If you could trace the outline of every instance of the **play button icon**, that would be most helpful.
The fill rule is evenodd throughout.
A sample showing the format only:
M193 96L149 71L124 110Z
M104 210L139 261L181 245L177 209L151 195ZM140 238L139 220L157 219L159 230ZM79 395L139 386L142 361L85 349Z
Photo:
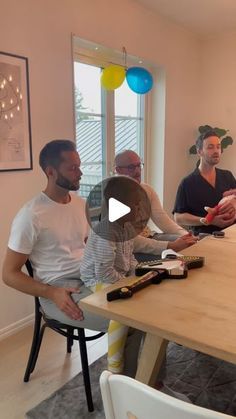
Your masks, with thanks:
M114 222L129 213L130 213L131 209L131 208L114 198L109 198L109 199L108 218L110 222Z
M146 225L150 217L151 209L150 203L147 195L144 189L134 180L126 176L114 176L104 180L93 187L87 199L86 206L86 214L88 222L92 230L98 235L104 239L113 242L123 242L132 239L142 232Z

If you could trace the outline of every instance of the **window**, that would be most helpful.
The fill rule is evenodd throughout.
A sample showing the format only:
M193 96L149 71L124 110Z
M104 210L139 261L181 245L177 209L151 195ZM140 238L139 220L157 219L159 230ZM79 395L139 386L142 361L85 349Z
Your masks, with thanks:
M115 154L125 149L131 149L136 152L143 158L143 145L144 141L143 128L143 113L144 98L139 95L135 94L128 86L126 80L125 81L120 88L115 90Z
M74 63L75 87L75 113L76 135L76 143L82 164L81 166L83 174L80 190L82 196L87 197L91 189L106 176L105 153L104 128L105 124L104 119L105 114L102 108L102 94L100 86L100 77L101 69L97 67L77 62Z
M76 136L76 140L77 148L81 158L83 175L80 190L82 196L87 197L91 189L104 178L112 174L115 154L125 149L131 149L137 152L143 160L144 156L144 114L145 96L136 94L130 90L125 80L120 88L113 91L107 91L101 87L100 78L101 73L104 63L100 64L94 60L81 54L75 54L74 63L74 81Z

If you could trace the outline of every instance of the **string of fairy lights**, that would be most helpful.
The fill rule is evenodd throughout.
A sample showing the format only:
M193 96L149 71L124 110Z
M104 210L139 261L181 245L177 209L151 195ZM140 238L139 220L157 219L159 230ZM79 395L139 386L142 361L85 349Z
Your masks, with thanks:
M0 73L0 120L6 123L10 126L14 119L18 115L21 110L21 102L23 98L21 91L19 87L15 82L11 74L7 75Z

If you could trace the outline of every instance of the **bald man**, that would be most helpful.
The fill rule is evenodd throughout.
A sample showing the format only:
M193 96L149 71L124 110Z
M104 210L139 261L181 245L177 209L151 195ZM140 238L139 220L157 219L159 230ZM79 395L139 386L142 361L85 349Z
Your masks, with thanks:
M196 238L174 222L167 214L162 207L160 200L156 192L150 185L141 182L141 172L143 165L138 154L131 150L125 150L115 156L115 170L117 174L129 176L142 186L147 194L151 205L151 216L150 218L157 227L157 229L162 231L162 233L156 233L152 238L150 229L147 238L145 234L137 236L134 241L134 251L146 254L160 255L163 250L170 248L177 252L182 250L190 246L196 242Z

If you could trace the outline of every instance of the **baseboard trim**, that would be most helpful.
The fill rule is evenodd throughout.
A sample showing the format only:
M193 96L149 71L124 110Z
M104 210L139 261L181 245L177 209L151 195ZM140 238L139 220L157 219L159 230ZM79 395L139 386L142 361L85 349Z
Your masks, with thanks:
M33 323L34 319L34 314L32 314L0 330L0 341L16 333Z

